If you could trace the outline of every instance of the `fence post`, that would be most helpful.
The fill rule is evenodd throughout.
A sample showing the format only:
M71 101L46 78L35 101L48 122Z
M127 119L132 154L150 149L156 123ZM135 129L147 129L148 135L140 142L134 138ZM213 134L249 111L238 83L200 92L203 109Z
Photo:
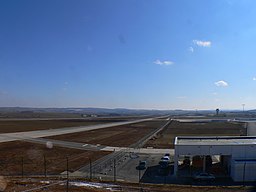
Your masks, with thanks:
M22 173L21 171L22 177L23 179L24 175L24 157L22 155L21 163L21 167L22 171L21 169Z
M139 168L139 184L140 182L141 174L141 170Z
M114 159L114 182L116 182L116 159Z
M67 163L66 161L66 167L67 165L66 169L67 173L67 179L66 188L66 192L70 191L69 190L69 168L68 155L66 158Z
M47 177L46 163L46 158L44 154L44 176Z
M92 180L92 165L91 158L89 158L89 162L90 170L90 180Z

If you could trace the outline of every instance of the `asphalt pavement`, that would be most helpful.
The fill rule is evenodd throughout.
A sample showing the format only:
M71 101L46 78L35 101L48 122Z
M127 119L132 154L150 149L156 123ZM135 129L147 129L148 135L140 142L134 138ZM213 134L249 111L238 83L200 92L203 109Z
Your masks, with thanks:
M80 132L93 130L98 129L113 127L118 126L126 125L130 124L137 123L154 120L154 118L149 118L145 119L133 120L131 121L121 122L107 123L94 125L75 127L69 127L65 128L51 129L35 131L20 132L10 133L6 133L0 134L0 143L2 142L6 142L20 140L24 140L28 138L36 138L53 136L65 134Z
M247 124L247 136L256 136L256 121L248 121Z

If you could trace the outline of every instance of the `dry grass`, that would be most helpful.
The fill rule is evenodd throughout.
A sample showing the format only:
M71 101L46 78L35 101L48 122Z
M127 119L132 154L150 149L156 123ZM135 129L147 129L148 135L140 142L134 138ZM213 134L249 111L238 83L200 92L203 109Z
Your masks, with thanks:
M45 146L47 145L33 144L20 141L14 141L16 142L0 143L0 175L22 175L22 160L23 162L23 169L24 175L44 175L44 155L46 159L47 174L58 174L66 170L66 156L69 160L69 171L75 171L83 165L89 163L88 156L93 161L109 153L110 152L90 151L78 150L59 147L54 147L50 149Z
M176 136L236 136L245 135L245 130L243 124L237 123L221 122L199 123L182 123L175 121L173 121L168 127L157 135L157 137L149 141L146 145L147 146L151 146L157 148L173 148L174 146L174 140Z
M236 186L196 186L174 185L153 185L143 184L137 185L139 184L125 183L115 183L116 187L112 189L118 189L118 191L133 192L143 191L144 192L253 192L254 188L250 187ZM8 184L4 191L7 192L22 191L48 185L39 182L46 179L42 178L35 179L22 179L14 178L9 180L5 179L4 182ZM106 189L99 189L88 187L81 187L69 186L69 191L76 192L84 191L91 192L100 192L111 191ZM64 180L62 185L54 185L46 187L35 191L50 191L61 192L66 191L66 184ZM59 180L53 179L47 179L47 181L50 181L50 184L59 182Z
M89 131L70 134L66 134L62 135L49 137L49 138L58 140L69 141L85 143L92 144L98 144L110 146L126 147L134 143L140 139L144 136L148 134L155 129L156 129L161 126L166 122L164 121L149 121L151 122L146 122L133 124L114 127L103 129L93 130Z

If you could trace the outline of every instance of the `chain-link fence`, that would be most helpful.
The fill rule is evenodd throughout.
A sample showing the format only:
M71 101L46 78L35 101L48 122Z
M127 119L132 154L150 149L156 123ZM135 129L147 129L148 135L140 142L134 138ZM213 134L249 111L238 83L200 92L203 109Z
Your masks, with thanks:
M138 154L130 151L129 148L124 148L123 150L114 152L107 155L104 155L96 160L89 157L84 157L81 159L82 154L67 156L60 158L56 158L42 154L41 156L32 157L28 155L16 156L10 159L0 159L0 175L7 176L12 176L29 177L38 176L43 177L80 178L93 179L109 181L117 181L140 182L151 180L156 173L159 177L159 178L163 176L163 171L159 164L159 162L163 154ZM146 163L145 168L138 168L140 161L145 161ZM164 176L171 175L171 170L167 167L168 172Z

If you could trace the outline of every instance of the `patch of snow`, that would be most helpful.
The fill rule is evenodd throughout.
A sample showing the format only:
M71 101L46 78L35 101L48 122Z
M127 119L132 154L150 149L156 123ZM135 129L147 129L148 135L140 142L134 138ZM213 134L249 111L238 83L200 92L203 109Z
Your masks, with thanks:
M117 185L115 185L103 183L87 182L76 182L72 181L74 182L69 182L69 185L80 187L85 187L98 188L102 188L112 191L120 191L116 189L112 189L119 186Z
M50 181L40 181L40 183L45 184L50 184Z

